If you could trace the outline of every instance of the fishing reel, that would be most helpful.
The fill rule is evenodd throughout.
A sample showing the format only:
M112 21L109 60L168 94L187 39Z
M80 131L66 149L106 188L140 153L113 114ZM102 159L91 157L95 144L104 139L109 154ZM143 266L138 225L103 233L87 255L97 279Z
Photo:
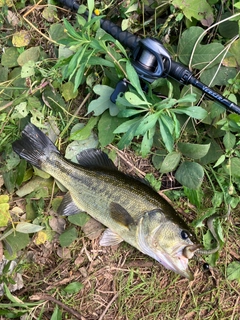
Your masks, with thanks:
M131 61L140 79L151 83L155 80L162 77L170 77L185 85L191 84L202 91L209 97L221 103L226 108L240 115L240 107L207 86L196 78L194 76L190 70L181 64L172 60L170 54L158 40L151 38L142 39L135 35L127 31L122 31L121 28L109 20L101 19L100 22L101 28L118 40L123 46L129 48L131 53ZM123 78L117 85L110 99L115 103L119 93L124 93L127 89L127 83ZM74 0L59 0L63 5L71 9L77 11L80 5ZM88 11L83 15L88 16Z

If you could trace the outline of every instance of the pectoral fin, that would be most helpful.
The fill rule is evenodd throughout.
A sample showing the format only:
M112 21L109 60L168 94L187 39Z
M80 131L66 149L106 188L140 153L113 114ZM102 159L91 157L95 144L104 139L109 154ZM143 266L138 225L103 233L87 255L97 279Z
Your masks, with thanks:
M110 207L110 214L113 220L126 227L129 229L131 225L132 225L135 223L133 219L126 209L124 208L119 204L115 202L111 202Z
M111 246L116 245L122 242L123 240L119 235L115 233L111 230L110 229L106 229L104 232L100 241L100 245L103 246Z
M59 207L58 208L57 213L60 215L67 216L76 214L82 211L82 210L77 207L73 201L71 196L69 192L67 193L66 193Z

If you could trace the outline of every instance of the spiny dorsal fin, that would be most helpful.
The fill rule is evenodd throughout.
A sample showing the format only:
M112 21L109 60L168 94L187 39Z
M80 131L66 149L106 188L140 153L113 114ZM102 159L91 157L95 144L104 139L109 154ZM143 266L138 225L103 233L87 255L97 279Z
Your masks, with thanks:
M116 245L122 242L123 240L120 236L111 230L110 229L106 229L104 232L100 241L100 245L103 246L111 246Z
M57 213L60 215L67 216L76 214L82 211L82 210L77 207L73 201L71 196L69 192L67 192L64 196L62 201L60 205L57 210Z
M79 164L84 167L92 169L101 169L114 170L116 171L117 169L112 161L108 156L107 154L102 151L98 149L86 149L79 153L76 157Z
M134 220L133 219L126 209L121 206L120 204L113 202L111 202L110 205L110 214L113 220L114 220L120 224L128 228L128 229L134 224Z

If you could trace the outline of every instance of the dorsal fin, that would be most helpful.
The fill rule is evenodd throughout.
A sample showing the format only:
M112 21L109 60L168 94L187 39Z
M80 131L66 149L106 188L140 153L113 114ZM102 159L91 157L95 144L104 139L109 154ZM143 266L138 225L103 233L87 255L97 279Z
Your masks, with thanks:
M112 161L108 156L107 154L102 151L98 149L86 149L79 153L76 157L79 164L80 165L87 168L94 169L104 169L117 171L117 169Z
M120 204L113 202L111 202L110 207L110 214L113 220L114 220L120 224L130 229L131 225L132 225L135 223L133 219L126 209L121 206Z

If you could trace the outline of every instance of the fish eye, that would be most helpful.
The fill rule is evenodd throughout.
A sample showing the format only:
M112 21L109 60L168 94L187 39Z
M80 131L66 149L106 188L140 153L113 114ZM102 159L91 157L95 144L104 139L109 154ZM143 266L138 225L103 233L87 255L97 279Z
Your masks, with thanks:
M189 233L187 231L183 230L181 232L181 237L184 241L185 240L189 238Z

